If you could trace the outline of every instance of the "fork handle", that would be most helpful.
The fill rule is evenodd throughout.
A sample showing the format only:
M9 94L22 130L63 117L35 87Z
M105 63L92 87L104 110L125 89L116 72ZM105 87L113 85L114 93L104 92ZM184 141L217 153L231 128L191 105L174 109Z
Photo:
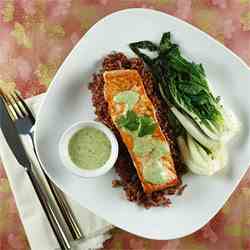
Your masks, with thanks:
M59 221L58 220L56 213L51 203L51 201L46 191L44 186L42 185L40 180L33 166L30 168L26 168L26 171L31 181L40 201L49 221L59 243L62 250L67 250L71 249L71 247L67 237L64 232Z
M46 178L50 188L56 201L61 212L69 229L74 240L78 240L83 238L84 237L80 228L77 222L69 205L65 198L65 197L62 193L49 178L45 173Z
M33 133L32 131L29 135L31 139L33 147L33 150L35 154L37 161L38 162L40 167L43 172L47 182L58 206L63 217L74 240L79 240L83 238L84 238L84 236L78 223L74 215L72 210L67 202L65 197L62 193L55 185L50 179L44 171L41 163L38 156L35 146Z

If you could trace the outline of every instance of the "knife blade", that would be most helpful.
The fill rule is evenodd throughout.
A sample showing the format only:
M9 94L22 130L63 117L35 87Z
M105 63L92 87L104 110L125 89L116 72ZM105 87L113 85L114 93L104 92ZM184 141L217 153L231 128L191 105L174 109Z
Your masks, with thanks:
M26 152L24 148L20 138L16 130L15 126L10 117L3 101L1 97L0 100L0 126L2 130L4 136L11 150L14 154L16 158L20 165L21 165L25 168L31 168L31 163L27 156Z

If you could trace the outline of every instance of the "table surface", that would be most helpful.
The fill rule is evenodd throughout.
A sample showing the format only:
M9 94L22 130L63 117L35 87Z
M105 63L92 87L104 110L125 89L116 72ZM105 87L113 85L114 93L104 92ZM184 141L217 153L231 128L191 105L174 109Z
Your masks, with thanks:
M12 85L17 87L25 98L33 96L46 91L56 71L74 45L94 23L107 14L124 8L139 7L157 9L178 17L198 27L218 40L237 54L250 65L250 0L108 0L0 0L0 84L6 87ZM162 250L246 250L250 250L250 173L249 170L238 187L225 205L209 223L197 232L184 238L168 241L157 241L144 239L118 229L112 230L113 238L105 243L105 249ZM29 249L29 247L8 182L3 166L0 166L0 249L6 250L19 249Z

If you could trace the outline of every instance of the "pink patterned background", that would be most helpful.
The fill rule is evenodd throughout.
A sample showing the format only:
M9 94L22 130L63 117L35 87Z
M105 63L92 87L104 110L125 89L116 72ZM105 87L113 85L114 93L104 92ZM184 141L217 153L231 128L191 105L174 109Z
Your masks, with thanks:
M15 85L22 93L24 97L30 97L46 91L58 67L75 44L94 23L102 17L117 10L133 7L140 7L158 9L185 20L200 28L224 44L246 61L250 66L250 0L122 0L0 0L0 84L4 86ZM209 223L196 233L180 239L169 241L157 241L144 239L125 232L119 229L113 230L113 238L105 243L105 249L162 250L250 250L250 170L248 172L229 200L221 210ZM3 167L0 165L0 250L29 249L28 244Z

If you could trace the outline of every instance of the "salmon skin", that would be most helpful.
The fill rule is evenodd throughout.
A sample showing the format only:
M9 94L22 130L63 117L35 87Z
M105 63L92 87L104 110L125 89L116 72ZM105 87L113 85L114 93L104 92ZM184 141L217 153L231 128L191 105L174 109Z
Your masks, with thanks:
M104 72L103 75L105 84L104 87L104 95L108 104L108 108L111 118L119 132L123 141L127 148L132 159L143 188L145 193L150 193L165 189L178 183L178 178L175 171L174 162L170 150L163 155L160 159L165 172L168 177L166 182L164 183L157 184L149 182L144 178L143 171L145 160L134 152L134 145L135 143L134 138L128 131L123 129L118 126L117 121L124 113L126 110L126 103L118 103L114 100L116 96L124 91L132 91L138 93L139 98L131 110L139 116L146 116L151 118L155 124L155 129L151 137L161 142L159 143L166 145L169 149L169 144L161 129L156 116L156 111L151 101L147 95L141 78L139 74L136 70L115 70Z

